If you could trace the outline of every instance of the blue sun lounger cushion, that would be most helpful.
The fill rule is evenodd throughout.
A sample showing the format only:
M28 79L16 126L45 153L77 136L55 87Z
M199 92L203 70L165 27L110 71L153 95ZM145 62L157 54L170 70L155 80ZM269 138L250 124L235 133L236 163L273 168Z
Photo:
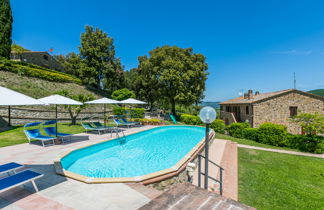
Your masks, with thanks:
M41 134L39 130L40 129L34 129L30 130L24 130L25 133L30 143L32 139L33 140L37 140L41 141L43 146L45 146L45 142L52 142L52 145L54 145L54 140L57 138L53 137L47 136Z
M26 170L10 176L0 179L0 193L4 191L8 190L17 186L23 185L24 184L31 181L36 191L38 191L38 189L35 183L35 180L42 177L44 175L33 171L27 170Z
M22 165L14 162L11 162L6 164L0 165L0 174L2 173L6 173L17 170L25 166Z
M54 127L45 127L44 129L47 135L54 136L56 136L56 128ZM70 136L73 134L62 133L58 132L57 135L57 136L62 137Z

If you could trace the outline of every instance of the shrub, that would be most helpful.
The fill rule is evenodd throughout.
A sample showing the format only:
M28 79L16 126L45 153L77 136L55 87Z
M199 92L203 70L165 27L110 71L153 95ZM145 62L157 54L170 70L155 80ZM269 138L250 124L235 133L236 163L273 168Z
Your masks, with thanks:
M244 130L243 128L242 135L243 133L243 138L255 141L259 141L258 138L258 133L259 129L257 128L245 128Z
M277 146L285 146L288 135L287 128L286 126L270 123L264 123L262 124L261 124L258 130L258 138L261 143Z
M28 64L20 62L16 62L3 59L0 59L0 70L5 71L16 73L20 75L28 76L30 77L34 77L50 81L59 82L72 82L78 84L82 84L81 80L71 75L70 75L53 70L30 64Z
M186 124L191 125L203 125L203 123L198 116L191 115L187 114L182 114L180 117L180 121Z
M210 129L211 127L214 131L218 133L225 134L225 131L226 127L224 121L219 119L217 119L210 125Z
M248 123L232 123L232 124L228 126L228 129L229 135L237 138L243 138L243 131L245 128L249 128L250 126L250 124Z
M115 100L124 100L130 98L135 98L136 96L134 92L126 88L122 88L124 89L115 90L112 94L112 98Z
M140 122L144 124L148 124L155 125L160 124L161 120L157 119L147 119L133 118L135 119L130 119L131 122Z
M113 114L119 116L126 116L124 117L129 116L131 118L144 118L145 109L143 108L127 108L119 107L115 107L113 110Z
M324 137L320 136L312 135L289 135L289 136L286 143L288 147L298 149L302 151L316 153L324 153Z
M144 118L145 109L143 108L132 108L134 109L129 109L130 113L130 117L133 118Z

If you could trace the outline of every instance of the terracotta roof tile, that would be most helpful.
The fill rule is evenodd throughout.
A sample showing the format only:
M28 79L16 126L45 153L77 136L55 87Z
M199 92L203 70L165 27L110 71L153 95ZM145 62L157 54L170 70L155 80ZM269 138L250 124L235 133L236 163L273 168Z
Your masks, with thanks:
M219 103L222 104L245 104L254 103L258 101L262 100L275 96L291 91L295 90L293 89L286 89L288 90L283 90L272 92L265 93L261 93L257 95L253 95L253 98L251 99L244 99L244 96L242 96L229 100Z

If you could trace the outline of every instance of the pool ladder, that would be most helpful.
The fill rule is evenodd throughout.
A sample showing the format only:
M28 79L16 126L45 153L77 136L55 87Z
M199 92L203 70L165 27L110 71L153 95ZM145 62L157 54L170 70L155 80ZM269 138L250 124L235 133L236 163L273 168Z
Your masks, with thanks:
M123 130L120 130L117 128L116 135L118 138L121 138L119 142L120 144L121 145L126 143L126 137ZM122 133L122 136L119 135L119 131Z

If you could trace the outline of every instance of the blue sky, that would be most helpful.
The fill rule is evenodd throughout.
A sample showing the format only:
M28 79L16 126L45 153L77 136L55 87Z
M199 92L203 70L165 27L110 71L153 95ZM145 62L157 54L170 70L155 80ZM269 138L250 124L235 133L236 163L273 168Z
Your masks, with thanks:
M176 45L180 47L193 47L195 52L204 54L207 58L210 73L206 87L205 100L210 101L224 100L238 96L239 91L251 89L265 92L293 88L293 72L296 72L297 88L303 90L310 90L324 87L324 1L271 0L267 1L253 0L235 0L184 1L166 0L162 1L126 0L117 1L107 0L57 0L53 1L35 0L29 1L11 0L14 18L13 40L18 44L35 51L45 51L54 47L54 54L65 54L73 51L77 53L80 42L80 35L84 30L85 25L97 26L114 38L117 56L121 58L126 70L130 69L138 65L137 57L146 54L157 46L170 45Z

